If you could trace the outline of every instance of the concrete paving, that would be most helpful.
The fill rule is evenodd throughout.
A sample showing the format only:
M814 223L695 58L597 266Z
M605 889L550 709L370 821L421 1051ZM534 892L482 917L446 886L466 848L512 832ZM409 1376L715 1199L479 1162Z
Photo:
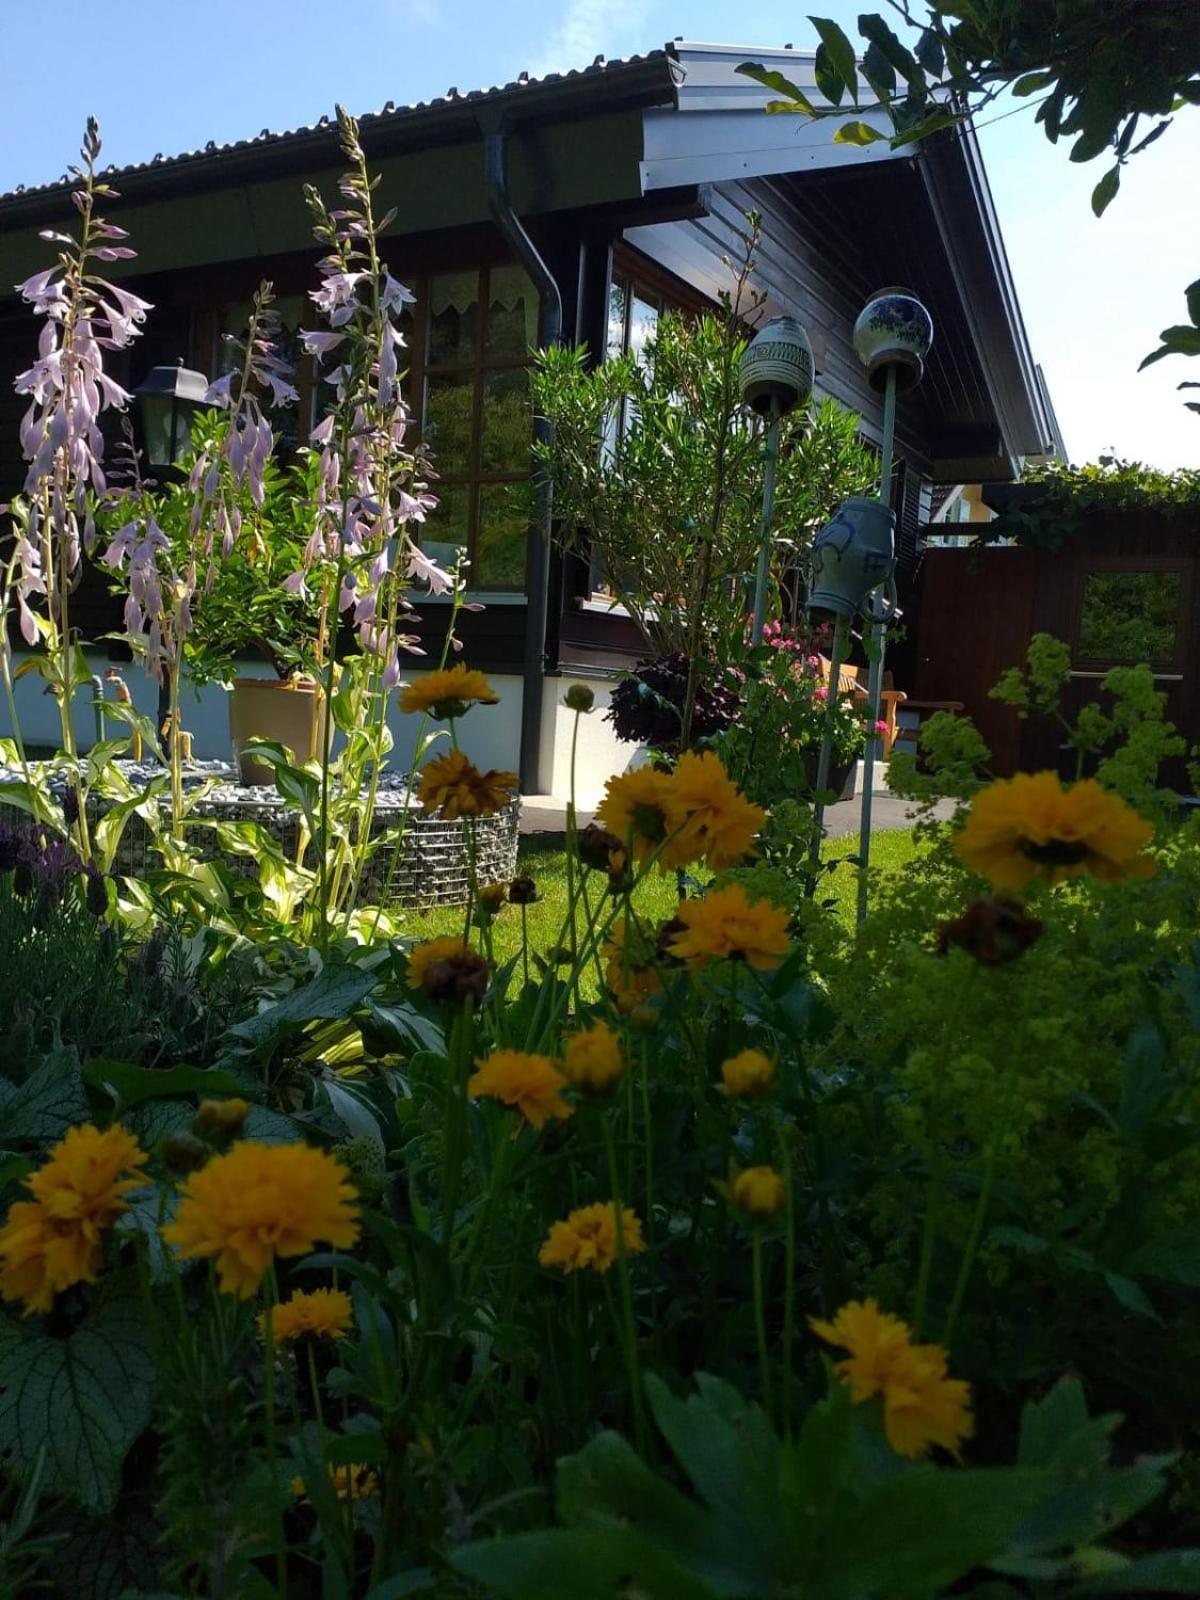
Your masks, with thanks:
M565 835L567 809L561 800L548 796L527 796L523 798L520 825L521 834ZM876 793L872 809L873 830L903 829L911 826L912 803L893 796ZM825 823L829 837L840 837L858 832L861 820L861 796L851 800L838 803L826 809ZM578 825L582 828L593 820L594 811L582 809L578 814ZM953 813L953 803L943 801L934 814L945 818Z

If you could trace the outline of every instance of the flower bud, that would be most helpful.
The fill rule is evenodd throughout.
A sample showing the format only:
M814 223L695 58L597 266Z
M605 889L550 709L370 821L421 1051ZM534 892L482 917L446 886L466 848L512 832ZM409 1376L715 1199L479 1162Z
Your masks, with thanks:
M195 1121L196 1131L219 1134L226 1138L236 1137L242 1130L249 1108L249 1103L237 1096L222 1100L206 1099L201 1101Z
M462 954L431 962L424 970L421 981L422 990L434 1001L460 1006L469 999L477 1007L483 1003L489 983L490 971L488 961L473 952L467 951Z
M577 847L579 859L588 867L594 870L608 872L612 869L614 852L619 854L623 865L625 853L623 842L614 834L593 822L579 833Z
M749 1215L756 1218L764 1218L772 1216L782 1209L786 1201L786 1191L782 1180L777 1172L769 1166L758 1166L745 1169L734 1179L729 1192L733 1203Z
M536 903L539 897L536 882L531 876L518 876L511 880L508 889L508 897L510 902L517 905L528 905Z
M105 916L108 909L108 894L104 875L94 869L88 869L86 873L85 894L85 902L88 910L96 919Z
M478 903L481 912L489 917L495 917L503 908L506 902L506 892L504 884L491 884L482 886L478 893Z
M567 708L577 713L588 714L595 706L595 696L593 690L584 683L575 683L568 690L564 698L564 703Z
M163 1159L170 1170L179 1174L195 1171L204 1166L210 1155L209 1147L192 1133L177 1133L165 1139L161 1147Z

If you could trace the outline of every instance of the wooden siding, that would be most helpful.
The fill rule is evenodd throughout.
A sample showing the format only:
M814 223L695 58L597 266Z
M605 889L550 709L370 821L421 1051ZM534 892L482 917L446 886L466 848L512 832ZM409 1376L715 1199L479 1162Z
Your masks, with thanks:
M1061 729L1049 718L1033 714L1022 722L1013 711L988 699L988 692L1005 669L1023 663L1031 635L1042 631L1066 642L1077 658L1084 573L1096 570L1177 570L1181 576L1178 625L1179 659L1158 676L1158 687L1167 694L1166 715L1190 742L1200 741L1200 545L1194 525L1151 513L1096 518L1057 553L1011 547L930 549L924 553L917 618L915 690L918 699L961 699L992 750L997 774L1052 768L1072 776L1075 755L1064 747ZM1068 716L1097 695L1099 664L1090 663L1073 676L1065 697ZM1182 763L1169 763L1165 781L1183 782Z

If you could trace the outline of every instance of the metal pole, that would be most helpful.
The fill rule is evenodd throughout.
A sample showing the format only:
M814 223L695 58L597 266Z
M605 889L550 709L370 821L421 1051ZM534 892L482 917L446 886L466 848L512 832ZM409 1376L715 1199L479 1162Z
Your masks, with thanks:
M835 712L840 693L840 671L847 652L849 625L848 618L840 616L836 620L831 656L825 727L820 748L815 788L819 796L828 785ZM814 803L813 830L809 854L810 870L807 885L807 892L810 898L815 891L817 866L819 862L825 804L819 797Z
M781 411L779 399L772 397L770 404L770 422L767 438L759 549L754 592L751 635L751 645L756 648L762 641L767 586L769 582L771 550L771 528L777 468Z
M868 736L865 749L860 821L859 871L856 920L859 926L867 916L868 874L871 841L874 773L879 740L877 731L886 639L886 619L893 607L885 607L883 586L874 591L870 600L868 636L871 642L868 684ZM886 371L881 447L879 500L885 505L890 505L896 398L896 367L890 364Z

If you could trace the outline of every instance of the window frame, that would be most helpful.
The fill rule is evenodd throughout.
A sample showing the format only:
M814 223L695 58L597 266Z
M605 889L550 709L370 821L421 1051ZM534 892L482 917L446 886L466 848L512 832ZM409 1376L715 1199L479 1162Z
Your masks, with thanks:
M1148 663L1155 678L1176 679L1182 675L1187 657L1186 642L1188 623L1192 613L1192 564L1184 557L1132 556L1080 556L1077 562L1072 594L1070 631L1074 676L1099 676L1114 667L1133 665L1131 661L1083 655L1080 650L1080 636L1083 620L1084 596L1087 579L1093 573L1175 573L1180 578L1175 618L1174 653L1170 660L1162 659Z

